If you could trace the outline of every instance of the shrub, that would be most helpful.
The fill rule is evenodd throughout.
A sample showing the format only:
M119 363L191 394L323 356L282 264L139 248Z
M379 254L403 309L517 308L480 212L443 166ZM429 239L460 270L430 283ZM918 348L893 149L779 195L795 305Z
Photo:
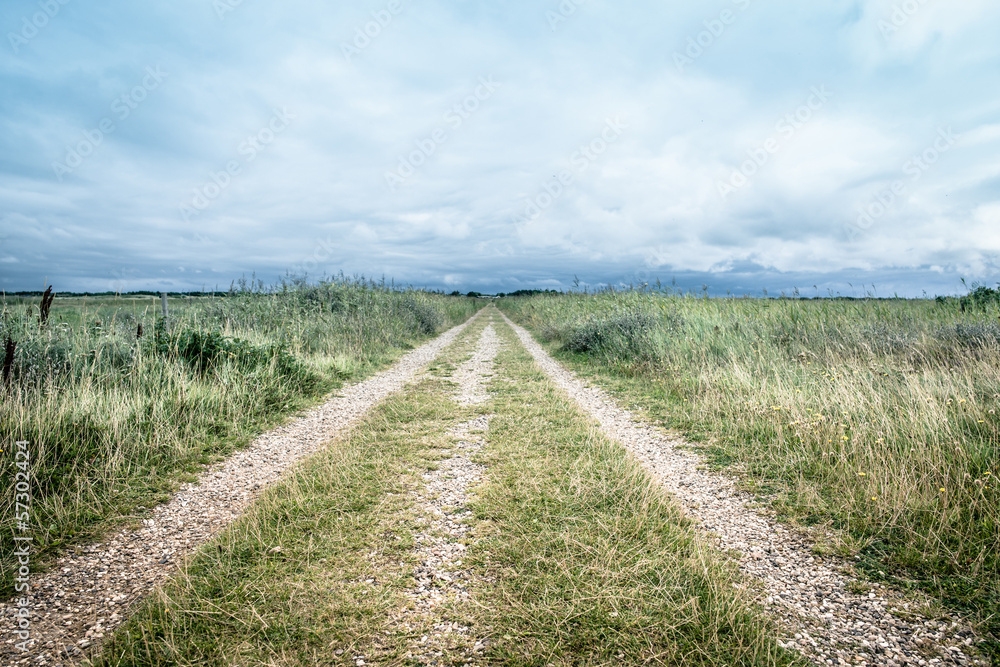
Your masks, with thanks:
M657 322L653 316L639 310L627 310L604 317L592 316L576 325L569 333L564 344L565 349L574 352L600 356L620 362L643 361L655 359L657 347L655 333Z
M37 383L49 378L57 378L70 374L72 370L72 350L69 342L57 337L50 337L46 335L34 335L18 342L10 372L12 382L24 386Z
M882 322L876 322L861 328L861 339L866 343L872 352L879 355L899 354L911 351L916 341L916 337L913 331L904 329Z
M953 326L940 329L936 336L945 343L958 344L967 349L979 349L1000 346L1000 324L993 322L982 323L978 322L970 322L968 323L959 323Z
M436 333L444 324L444 318L442 313L430 303L422 301L413 295L407 294L401 299L400 310L413 320L415 330L422 334L427 335Z
M102 373L120 373L129 370L132 366L136 357L136 347L131 341L127 342L120 337L109 337L99 343L97 348L89 352L88 357L95 371Z
M1000 307L1000 289L994 289L973 283L973 288L970 293L959 300L962 312L968 309L986 310L990 307Z
M312 375L305 367L289 350L286 343L274 343L266 345L256 345L244 340L227 337L215 331L205 333L192 329L184 329L171 336L165 335L160 327L157 338L156 349L158 353L169 358L179 358L200 374L204 374L224 363L232 363L244 372L252 372L267 367L274 362L278 376L285 377L296 376L308 377Z
M203 373L216 364L223 355L227 353L228 344L225 337L217 332L210 332L206 334L195 330L185 329L171 336L164 335L163 329L159 327L156 343L157 353L170 358L179 358L187 362L192 368Z

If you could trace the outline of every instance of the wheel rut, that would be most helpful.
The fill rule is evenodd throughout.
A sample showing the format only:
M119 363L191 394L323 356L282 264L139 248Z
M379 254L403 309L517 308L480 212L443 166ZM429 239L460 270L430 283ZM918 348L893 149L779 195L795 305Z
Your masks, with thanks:
M688 516L723 550L737 551L739 566L751 584L761 588L760 602L787 629L779 644L799 652L818 665L856 665L896 667L900 665L989 665L970 651L976 638L968 627L953 618L928 618L921 615L918 605L893 590L877 584L866 585L850 577L848 562L815 554L807 540L751 507L751 497L738 491L735 479L704 470L704 460L693 452L680 448L687 444L642 421L636 414L618 406L604 390L589 386L554 360L526 331L503 316L544 372L599 424L604 433L625 446L683 506ZM870 586L866 593L856 592Z

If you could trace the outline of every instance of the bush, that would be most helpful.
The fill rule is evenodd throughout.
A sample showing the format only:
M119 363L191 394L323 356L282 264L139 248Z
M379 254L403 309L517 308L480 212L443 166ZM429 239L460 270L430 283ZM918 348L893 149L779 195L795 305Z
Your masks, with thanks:
M880 355L899 354L911 351L916 342L916 337L913 331L892 326L883 322L875 322L861 329L861 337L873 353Z
M1000 307L1000 289L993 289L980 285L974 284L971 292L959 300L962 312L968 309L986 310L991 307Z
M951 327L946 327L939 330L936 337L947 343L956 343L967 349L979 349L1000 346L1000 324L993 322L981 323L973 322L971 323L959 323Z
M11 381L22 386L39 383L47 378L57 378L70 374L72 370L72 354L70 344L64 340L39 334L17 342L14 360L11 370Z
M564 344L564 349L574 352L600 356L620 362L643 361L655 359L657 347L655 333L657 321L653 316L639 310L630 310L616 313L606 317L591 317L576 325L569 333Z
M229 338L216 331L206 333L191 329L184 329L171 336L166 336L160 328L157 333L156 349L158 353L168 358L180 358L201 375L225 363L229 363L238 367L242 372L249 373L265 368L274 363L279 377L299 376L310 386L320 381L289 351L287 343L275 343L267 345L255 345L245 340Z
M102 373L120 373L125 372L131 368L136 358L136 346L131 341L127 342L119 337L109 337L108 339L101 341L96 349L90 351L88 358L95 371Z
M413 320L415 330L424 335L430 335L436 333L444 324L443 314L431 304L423 301L408 293L402 299L400 305L400 311Z
M206 334L195 330L187 329L170 336L165 335L162 328L158 328L156 344L157 353L169 358L179 358L185 361L193 368L201 373L206 372L218 362L228 351L229 344L224 336L217 332L210 332Z

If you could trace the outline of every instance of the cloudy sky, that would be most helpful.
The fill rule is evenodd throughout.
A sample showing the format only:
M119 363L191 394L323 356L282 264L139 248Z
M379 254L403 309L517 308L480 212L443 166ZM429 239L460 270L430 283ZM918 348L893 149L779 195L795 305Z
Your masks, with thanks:
M1000 8L996 0L713 0L709 1L515 0L356 0L174 0L169 3L68 0L4 0L0 14L0 289L60 290L210 289L252 272L269 282L285 274L363 274L431 288L489 291L593 285L661 281L723 294L789 290L816 293L940 294L961 290L960 278L994 284L1000 280Z

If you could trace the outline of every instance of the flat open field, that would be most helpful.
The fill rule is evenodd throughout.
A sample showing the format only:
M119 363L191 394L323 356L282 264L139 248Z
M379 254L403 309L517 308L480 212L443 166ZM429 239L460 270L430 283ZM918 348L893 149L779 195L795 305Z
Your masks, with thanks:
M1000 636L1000 436L1000 322L995 290L979 289L977 299L902 300L848 299L707 299L645 291L591 295L540 296L504 300L502 308L546 343L568 367L608 388L623 402L641 407L653 422L681 431L713 465L739 474L745 488L759 495L785 519L814 528L823 549L854 559L867 576L899 587L926 591L949 607L978 619L997 642Z
M5 476L14 479L16 440L32 450L30 652L16 650L15 542L4 541L3 659L13 664L182 665L619 665L989 664L997 658L998 428L1000 329L994 312L949 301L717 300L647 292L531 296L489 301L335 283L176 301L169 333L156 320L153 299L58 304L44 328L25 304L8 304L3 323L21 351L1 408ZM18 534L13 499L3 498L3 537Z

